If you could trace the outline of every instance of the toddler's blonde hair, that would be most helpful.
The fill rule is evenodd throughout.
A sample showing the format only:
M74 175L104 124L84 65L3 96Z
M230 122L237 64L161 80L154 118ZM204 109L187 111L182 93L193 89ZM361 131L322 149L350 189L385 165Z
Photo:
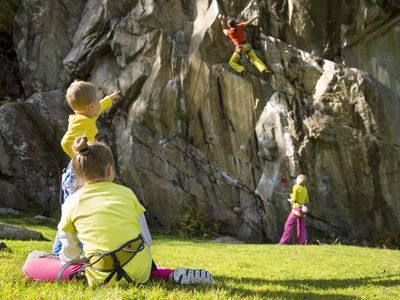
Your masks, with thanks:
M66 99L69 105L74 111L86 109L88 105L97 100L97 89L95 85L89 82L83 81L74 81L67 90L66 95Z

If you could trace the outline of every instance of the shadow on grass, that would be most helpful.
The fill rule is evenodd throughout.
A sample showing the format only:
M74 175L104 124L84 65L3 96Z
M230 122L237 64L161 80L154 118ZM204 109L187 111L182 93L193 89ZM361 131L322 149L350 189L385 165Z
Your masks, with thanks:
M224 276L216 278L216 282L219 282L225 289L229 290L232 296L253 296L264 298L270 298L279 297L291 299L362 299L359 296L325 293L326 290L335 289L341 289L352 288L370 285L382 287L400 286L400 274L395 275L388 275L380 277L366 277L350 279L304 279L272 280L256 278L249 278L245 277L240 279L233 277ZM277 285L291 290L289 291L274 291L273 287L269 290L259 291L254 291L251 286L256 287L266 286L265 290L270 288L267 286L276 286ZM248 288L240 288L244 285L250 286ZM393 277L397 277L397 279L390 279ZM232 282L228 285L225 283ZM297 289L299 291L292 291Z
M161 280L150 279L148 283L135 285L135 287L147 286L151 288L160 288L165 291L170 292L180 290L192 294L200 295L203 294L206 296L213 295L213 290L218 290L227 296L223 299L241 299L245 298L272 299L278 298L287 299L342 299L347 300L354 299L356 300L363 299L363 297L354 295L347 295L329 292L328 289L343 289L360 287L366 285L374 285L382 287L386 287L395 286L400 284L400 279L391 279L393 276L399 278L400 275L389 275L382 277L366 277L350 279L304 279L272 280L256 278L239 278L224 276L219 276L215 278L215 284L211 286L203 285L181 286ZM85 289L88 288L84 281L66 283L65 286L71 285L72 286L78 285ZM118 287L124 290L129 290L133 286L124 282ZM371 294L371 297L379 297L380 290L375 290L376 295ZM26 284L30 285L33 283L26 278ZM282 287L279 291L276 287L277 285ZM101 289L106 287L97 287ZM262 292L259 288L263 288Z

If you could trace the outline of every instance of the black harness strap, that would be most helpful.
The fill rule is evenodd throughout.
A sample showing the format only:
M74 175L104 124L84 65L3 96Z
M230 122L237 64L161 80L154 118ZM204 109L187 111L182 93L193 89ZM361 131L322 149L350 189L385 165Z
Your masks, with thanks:
M110 273L104 281L103 284L105 285L117 274L116 280L118 281L122 279L122 277L126 279L128 283L132 283L133 281L123 268L136 254L144 249L144 242L140 236L130 241L129 241L117 249L106 253L98 254L94 254L89 257L78 260L73 260L66 263L60 270L57 275L57 281L61 284L61 278L63 273L70 265L75 264L84 264L80 270L74 275L78 274L78 278L82 271L89 267L101 272ZM98 264L105 266L107 261L109 268L102 268L95 265ZM122 263L118 258L117 254L119 255L123 254ZM112 267L111 265L110 256L112 259ZM131 247L136 247L132 249Z
M82 268L76 273L72 274L72 276L76 276L74 275L78 274L78 279L79 277L79 273L85 268L88 261L86 258L82 258L84 259L74 260L70 261L64 264L57 274L57 281L60 285L62 282L62 275L68 267L74 264L83 264Z
M117 276L116 280L119 281L123 276L127 281L128 283L132 283L133 281L121 266L119 261L115 253L113 253L111 254L114 264L114 269L105 280L103 284L104 285L108 284L108 282L112 279L115 274L117 274Z
M123 266L127 264L136 254L144 249L144 242L140 236L126 243L119 248L110 252L102 254L94 254L89 258L90 264L86 265L91 267L96 270L102 272L111 272L104 281L102 285L106 285L113 278L116 273L117 275L116 281L121 281L122 277L126 279L128 283L132 283L133 281L123 268ZM96 266L102 259L106 259L107 256L112 258L112 269L103 269ZM127 260L121 262L118 258L117 254L122 252L131 254ZM130 249L131 244L139 242L139 244L136 249Z
M240 44L235 46L235 50L237 54L238 53L240 56L245 55L252 50L252 46L246 41L245 41L241 43ZM242 52L243 51L239 52L236 51L237 47L240 47L242 50L242 47L246 44L250 45L249 46L249 47L246 52L242 53Z

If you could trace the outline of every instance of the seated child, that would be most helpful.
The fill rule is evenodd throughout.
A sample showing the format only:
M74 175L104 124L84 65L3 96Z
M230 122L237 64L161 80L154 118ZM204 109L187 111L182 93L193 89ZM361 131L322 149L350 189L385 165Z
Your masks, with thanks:
M123 186L113 183L115 173L113 156L111 150L104 144L99 142L89 143L85 137L77 139L74 146L74 155L72 161L72 167L82 187L67 199L63 207L61 220L58 226L59 234L62 247L58 257L30 257L24 265L23 272L31 279L42 281L55 281L58 273L61 280L68 280L84 269L84 275L90 286L116 282L123 278L129 282L143 283L147 281L151 273L161 272L165 278L179 284L196 284L200 283L211 284L213 279L210 273L204 270L196 270L181 268L175 270L167 269L155 269L150 249L141 236L142 229L140 223L139 217L145 210L131 190ZM79 261L82 251L77 242L82 241L85 262ZM67 263L65 270L63 270L63 263Z

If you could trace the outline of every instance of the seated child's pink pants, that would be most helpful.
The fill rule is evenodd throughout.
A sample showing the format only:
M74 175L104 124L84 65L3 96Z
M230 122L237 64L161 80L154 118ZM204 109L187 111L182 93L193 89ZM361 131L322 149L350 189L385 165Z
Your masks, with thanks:
M49 257L42 257L38 258L35 258L27 261L24 266L22 272L29 278L36 281L56 281L58 273L63 266L59 258ZM156 278L168 281L169 279L169 275L174 271L171 269L160 267L155 267L151 273L151 278ZM84 264L72 264L66 268L62 275L61 280L65 281L70 279L71 275L73 275L80 271Z
M24 266L22 272L29 278L36 281L56 281L58 272L60 271L63 266L59 258L47 257L40 257L42 258L37 258L27 261ZM64 271L62 275L61 280L69 280L71 275L76 274L84 266L81 264L72 264Z

